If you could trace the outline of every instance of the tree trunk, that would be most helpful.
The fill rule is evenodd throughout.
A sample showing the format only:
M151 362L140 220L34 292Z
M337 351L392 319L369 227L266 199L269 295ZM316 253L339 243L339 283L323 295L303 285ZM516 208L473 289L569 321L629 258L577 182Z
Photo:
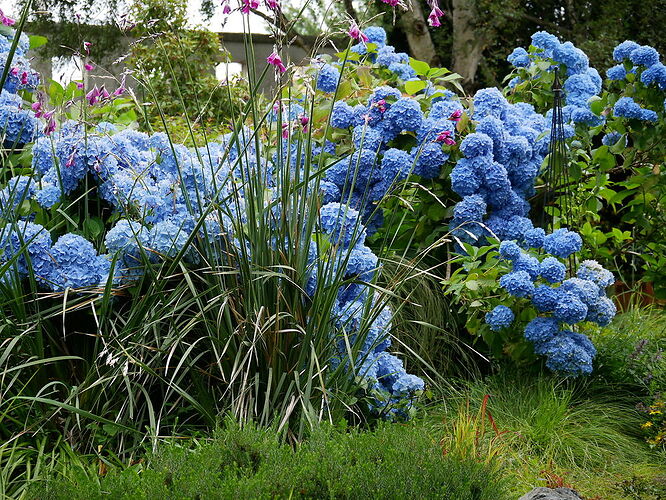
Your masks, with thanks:
M482 54L486 44L484 39L475 31L475 24L477 20L476 0L452 0L453 10L452 16L453 26L453 42L452 46L453 58L453 70L463 77L463 86L469 91L473 90L476 79L476 75L479 64L482 58Z
M432 65L439 65L439 59L432 41L424 13L421 7L420 0L412 0L411 4L411 8L402 13L400 19L401 27L406 35L410 53L412 57L418 60L424 61Z

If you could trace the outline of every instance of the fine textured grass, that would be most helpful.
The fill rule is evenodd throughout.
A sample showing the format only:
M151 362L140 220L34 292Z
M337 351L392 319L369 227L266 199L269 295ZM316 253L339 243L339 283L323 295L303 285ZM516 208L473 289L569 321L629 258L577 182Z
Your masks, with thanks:
M507 482L492 465L442 454L437 436L420 424L399 425L383 424L373 431L345 431L329 427L320 429L295 449L278 442L274 430L249 427L243 429L230 425L209 442L195 446L174 443L162 445L142 463L122 471L112 470L103 477L98 476L98 466L92 464L87 468L73 467L33 489L27 498L81 499L114 498L150 499L179 498L441 498L456 500L509 499Z
M526 377L515 374L505 374L482 381L474 381L460 396L458 407L452 404L444 416L443 445L453 450L460 447L459 441L476 441L473 448L479 460L491 454L514 476L517 496L536 486L571 485L590 498L627 498L622 482L634 480L658 488L662 478L666 478L665 456L649 449L641 437L639 428L641 421L632 401L610 391L603 392L581 381L560 381L550 376ZM475 413L484 403L486 399L485 419ZM460 414L477 416L465 419L466 425L461 425Z

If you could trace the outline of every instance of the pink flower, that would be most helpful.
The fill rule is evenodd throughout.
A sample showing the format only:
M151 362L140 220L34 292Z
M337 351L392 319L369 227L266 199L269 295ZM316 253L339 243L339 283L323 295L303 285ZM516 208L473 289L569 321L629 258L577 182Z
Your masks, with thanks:
M265 0L265 3L266 7L274 11L276 11L280 9L280 5L278 0Z
M304 115L300 115L299 118L299 120L304 132L307 132L308 130L308 125L310 120L309 117L308 117Z
M20 71L18 67L13 67L12 69L11 67L10 73L14 76L18 76L18 75Z
M241 12L247 14L253 9L257 9L259 6L259 0L241 0Z
M226 15L230 14L232 10L229 4L228 3L224 3L223 8L223 14Z
M28 73L24 71L21 76L21 82L23 85L27 85L28 83Z
M267 62L272 65L278 68L278 70L282 73L286 72L286 68L283 63L279 55L275 52L272 52L267 58Z
M54 118L53 117L54 112L52 109L52 111L44 113L43 115L47 122L44 129L44 134L48 136L49 135L56 129L56 123Z
M288 139L289 135L289 124L287 123L283 123L282 126L282 138L284 139Z
M6 17L1 9L0 11L0 21L3 25L8 26L13 26L16 22L15 20L7 16Z
M369 39L360 29L356 22L352 20L349 29L347 33L352 39L359 40L365 43L369 41Z
M85 63L84 67L86 71L92 71L95 67L95 66L89 63Z
M433 27L437 27L441 26L440 16L441 18L445 15L443 11L439 8L436 0L431 1L432 9L428 17L428 21L429 25Z
M380 112L383 113L386 111L386 101L383 99L379 99L375 104Z
M389 5L393 7L397 6L400 0L382 0L382 2Z
M89 56L89 49L92 44L91 42L84 41L83 44L84 49L87 55L88 54Z
M32 103L31 108L34 112L36 117L38 118L45 114L42 112L42 103L40 102L36 102Z
M450 115L449 120L455 121L458 122L460 121L462 115L462 111L458 109L459 110L456 110Z
M76 82L76 85L78 89L83 89L84 87L84 83L82 82Z
M445 145L451 146L456 144L455 140L451 137L451 132L447 130L439 133L436 139L437 142L444 142Z
M95 85L93 89L92 89L87 93L85 97L91 106L99 102L101 93L100 89Z

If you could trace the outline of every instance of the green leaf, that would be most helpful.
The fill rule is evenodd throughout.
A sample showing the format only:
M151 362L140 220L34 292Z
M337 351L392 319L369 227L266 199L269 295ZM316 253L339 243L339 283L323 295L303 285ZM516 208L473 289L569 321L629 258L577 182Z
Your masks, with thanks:
M405 82L405 90L409 95L414 95L422 90L427 86L427 82L422 80L414 80Z
M95 239L103 233L105 228L103 223L100 218L96 217L85 219L83 226L83 230L86 236L91 239Z
M589 102L590 108L595 115L601 115L601 114L605 107L605 100L603 100L599 97L598 96L594 96L587 102Z
M416 71L417 75L423 76L427 74L430 69L430 67L428 63L411 58L410 59L410 66Z
M44 45L49 41L46 37L38 35L30 35L29 38L29 48L32 50Z

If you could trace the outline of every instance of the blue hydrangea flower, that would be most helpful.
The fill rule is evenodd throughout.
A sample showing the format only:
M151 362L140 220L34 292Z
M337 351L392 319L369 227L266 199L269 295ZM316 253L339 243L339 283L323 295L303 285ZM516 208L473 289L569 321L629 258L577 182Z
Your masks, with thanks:
M624 80L626 77L626 71L622 63L612 67L607 70L606 74L608 79L618 81Z
M339 243L348 248L350 245L365 241L365 231L359 220L360 216L359 212L348 206L337 203L330 203L321 207L320 214L320 218L321 230L330 236L330 240L334 245Z
M566 266L554 257L547 257L540 263L539 272L544 279L550 283L558 283L565 279L566 271Z
M628 118L630 118L648 121L657 121L657 115L654 111L648 110L643 108L630 97L625 96L620 98L615 104L613 110L614 116Z
M475 170L472 168L470 163L464 163L460 161L454 166L450 176L452 188L455 193L462 197L471 195L477 193L479 189L481 181Z
M387 36L386 32L383 27L375 26L371 26L366 28L363 32L368 38L369 43L373 43L380 47L386 45L387 41Z
M569 230L565 228L561 228L546 236L544 240L544 250L548 253L561 258L567 258L572 254L581 250L582 246L582 239L578 233Z
M611 131L603 136L602 138L602 142L603 144L608 146L612 146L618 143L618 142L623 136L624 135L616 131ZM626 144L626 139L625 142Z
M454 218L462 222L481 222L486 212L487 205L480 195L471 195L465 197L454 206Z
M409 98L399 98L385 113L384 119L388 124L389 128L397 132L406 131L416 132L421 125L423 118L423 114L420 106L418 102Z
M540 269L540 264L537 258L526 254L522 254L518 259L513 260L512 271L524 271L528 273L533 281L539 277Z
M560 321L572 325L585 320L588 312L588 308L578 296L568 291L558 292L558 302L554 310L554 317Z
M342 129L349 128L354 123L355 113L354 109L350 105L343 101L336 101L331 112L331 126Z
M441 143L429 143L422 146L414 148L411 153L414 157L414 173L426 179L432 179L438 177L443 166L449 158L449 154L443 151Z
M492 155L493 149L493 142L491 138L484 134L475 132L467 135L460 145L460 150L466 157L470 158L482 156Z
M534 228L525 232L525 244L531 248L538 249L543 247L545 236L545 232L543 228Z
M589 67L589 60L586 54L581 50L573 45L571 42L567 41L559 45L553 52L553 59L558 62L566 65L567 69L567 75L577 74L586 72Z
M629 58L634 64L642 66L649 67L659 63L659 53L653 47L645 45L646 46L640 46L631 51Z
M514 314L511 309L503 305L498 305L491 311L486 314L485 319L486 322L492 331L498 331L511 325L514 320Z
M336 90L338 83L340 79L340 73L338 69L328 64L324 64L320 69L317 75L317 89L327 93L332 93Z
M559 47L560 43L556 36L544 31L540 31L533 34L531 38L531 42L533 46L544 51L546 56L547 57L551 57L555 49Z
M579 267L576 276L581 279L591 281L603 290L614 283L615 279L612 273L604 268L596 260L584 260Z
M511 295L520 298L528 298L533 294L535 287L529 274L525 271L519 271L515 272L512 272L505 275L500 278L500 285Z
M52 261L48 276L48 285L55 291L63 291L68 288L83 288L97 285L101 282L106 280L110 267L109 261L104 256L98 256L92 244L83 237L69 233L60 237L50 250L50 256Z
M613 59L616 61L621 62L629 58L632 52L636 49L640 47L640 45L632 41L626 40L614 48L613 55Z
M542 313L555 311L554 310L558 303L559 299L559 291L547 285L538 285L535 289L532 299L533 304L538 311Z
M581 339L575 336L581 334L573 334L573 332L563 331L552 339L545 347L545 353L547 357L546 365L550 370L567 374L573 376L586 375L592 372L592 363L595 352L589 351L585 342Z
M560 291L567 291L572 293L578 297L582 302L589 306L591 304L596 302L601 293L601 290L593 281L585 280L576 277L574 278L569 278L562 283L560 287Z
M499 249L499 253L502 258L510 260L514 260L519 259L522 253L520 248L515 241L505 240L500 243Z
M536 317L527 324L524 331L524 335L525 339L534 344L534 349L537 354L544 354L544 346L558 334L559 330L559 324L554 318L548 317Z
M476 92L473 102L474 106L474 119L479 120L487 116L492 116L499 119L503 119L509 105L506 99L497 88L486 88Z
M605 326L609 325L615 316L617 311L616 307L612 300L607 297L601 296L588 306L588 312L586 320L593 322L601 326Z
M529 56L527 52L524 48L518 47L507 57L507 61L515 67L525 67L529 66L531 62Z
M643 71L640 78L642 83L647 86L654 84L658 85L661 90L666 90L666 66L660 63L656 63Z

